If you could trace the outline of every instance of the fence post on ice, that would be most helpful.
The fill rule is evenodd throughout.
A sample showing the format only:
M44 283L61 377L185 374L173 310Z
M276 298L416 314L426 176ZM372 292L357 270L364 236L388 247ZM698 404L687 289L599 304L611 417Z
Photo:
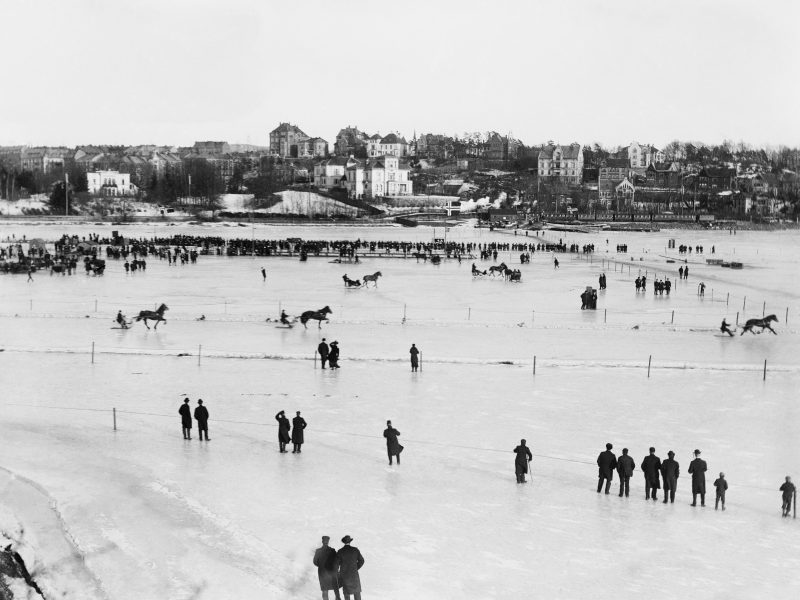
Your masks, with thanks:
M743 302L743 306L742 311L743 315L746 311L746 296L745 295Z
M471 307L468 307L468 320L471 320Z
M403 323L407 322L406 321L407 313L407 306L404 302L403 315Z
M95 304L94 308L94 312L96 313L98 309L98 301L96 297L95 300L94 304Z
M607 323L607 309L604 308L604 324Z
M739 316L739 312L737 312L736 315L736 326L738 327Z
M95 343L96 342L92 341L91 358L91 363L94 364L95 347Z
M788 317L789 309L787 306L786 310L785 319L785 325L788 325Z
M533 375L537 374L536 373L536 355L534 355L533 360Z
M726 298L726 306L730 305L729 304L729 297L730 295L728 291Z
M200 366L201 362L201 355L202 345L199 345L198 348L198 366Z
M647 376L649 379L650 375L650 372L652 355L650 355L648 359L648 367Z
M766 304L764 300L762 307L762 317L764 317L765 313L765 306Z
M420 352L418 356L419 356L419 371L422 371L422 363L423 365L422 358L422 353Z
M672 324L674 324L674 312L676 311L672 310L671 323Z
M317 349L316 351L315 349L313 358L314 364L314 369L318 368L317 367Z
M762 381L765 381L766 377L767 367L767 359L765 359L764 364L763 374L763 378Z
M113 421L113 430L115 431L117 430L116 413L116 408L114 408L112 409Z

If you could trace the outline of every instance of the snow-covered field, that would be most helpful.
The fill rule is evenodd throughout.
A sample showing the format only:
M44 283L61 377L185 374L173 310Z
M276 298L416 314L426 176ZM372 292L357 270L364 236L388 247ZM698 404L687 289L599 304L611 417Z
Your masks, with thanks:
M547 240L596 244L595 256L559 255L560 270L544 251L519 267L517 252L497 257L523 270L522 284L470 277L470 260L435 265L400 259L367 259L359 266L331 264L324 260L200 257L198 265L172 266L148 256L148 271L126 276L120 261L109 261L104 277L0 277L0 433L0 526L20 542L46 593L71 598L317 598L319 593L311 557L321 535L352 535L367 561L361 572L365 598L796 598L800 545L796 521L781 519L778 485L800 465L800 441L796 435L800 296L793 282L799 272L798 233L664 231L656 234L602 233L590 235L546 233ZM638 469L628 499L596 495L596 457L607 441L629 449L638 465L651 444L663 459L671 448L682 468L675 505L646 502ZM121 232L134 237L191 232L225 237L430 240L431 229L359 228L132 226ZM177 409L183 397L203 398L211 414L209 443L182 440ZM302 455L278 455L274 414L302 410L309 425ZM162 301L170 307L158 331L110 329L117 309L131 316ZM776 313L778 335L720 336L718 322L761 316ZM689 464L693 448L701 448L709 466L707 508L691 508ZM55 238L62 233L106 232L119 227L19 225L0 229L0 236ZM705 256L691 255L689 281L677 281L677 263L665 263L667 239L705 246ZM286 330L264 320L330 305L331 323ZM342 370L316 370L312 354L321 336L340 341ZM512 450L524 436L534 452L533 483L515 484ZM387 418L402 432L403 464L389 468L382 433ZM578 295L605 270L609 289L599 293L598 311L581 311ZM447 231L447 239L515 242L512 236L458 227ZM729 482L727 511L714 512L712 482L722 470ZM377 289L345 290L340 276L359 277L381 270ZM674 284L671 296L653 297L653 274L669 274ZM746 263L742 271L704 265L714 244L716 257ZM413 341L422 350L422 372L410 374L407 350ZM635 295L633 280L640 271L648 273L648 293ZM617 243L628 243L629 255L613 252ZM707 283L704 298L696 295L699 281ZM117 409L117 432L112 429L112 407Z

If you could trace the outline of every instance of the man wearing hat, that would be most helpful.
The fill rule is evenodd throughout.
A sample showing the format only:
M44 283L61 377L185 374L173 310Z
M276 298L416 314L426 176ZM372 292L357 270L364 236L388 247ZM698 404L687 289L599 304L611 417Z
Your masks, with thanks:
M336 562L337 554L335 550L329 546L330 536L322 536L322 546L315 551L313 560L313 564L318 567L318 576L323 600L329 600L329 591L333 590L336 600L340 600L339 587Z
M184 404L181 405L178 412L181 416L183 435L184 439L191 439L192 418L191 409L189 405L190 401L188 397L184 399Z
M300 453L302 444L304 443L304 434L303 432L307 425L306 421L301 416L300 411L296 411L296 416L292 420L291 440L293 444L293 453Z
M387 423L387 427L384 432L383 435L386 439L388 459L391 466L392 464L393 457L395 457L399 466L400 462L400 454L404 447L398 442L399 431L392 427L390 419Z
M792 482L790 476L786 476L785 481L778 490L782 492L782 517L788 517L792 507L793 499L796 493L796 487Z
M338 369L339 367L338 361L339 357L339 352L338 341L333 341L330 346L330 350L328 358L329 365L331 369Z
M644 458L641 466L645 479L646 501L652 496L653 501L657 501L657 491L660 487L660 482L659 475L662 463L659 457L655 455L655 447L650 447L648 456Z
M515 462L515 468L517 483L526 483L525 475L528 471L528 466L532 458L532 454L529 448L527 447L525 439L521 439L520 444L514 450L516 455Z
M610 443L606 443L606 451L600 453L597 459L597 463L599 470L599 476L597 488L597 493L600 493L605 480L605 494L609 494L611 482L613 478L613 472L617 465L616 455L611 451L614 446Z
M287 453L286 444L290 442L290 430L291 426L289 420L285 415L285 411L281 410L275 415L275 419L278 423L278 430L279 452L282 453Z
M629 497L629 482L633 472L635 469L635 461L628 454L628 448L623 448L622 452L622 456L619 457L617 465L617 470L620 480L620 487L619 496Z
M321 367L322 369L326 369L325 365L328 360L329 354L329 347L327 343L325 338L322 338L322 340L318 346L317 351L320 355Z
M205 440L209 442L208 433L208 425L209 413L207 409L203 404L202 398L197 400L198 405L194 411L194 417L198 423L199 440L203 441L203 434L205 434Z
M700 458L701 451L698 449L694 450L695 459L691 461L688 471L692 476L692 487L693 501L691 506L696 506L697 495L700 494L701 500L701 506L705 507L705 493L706 489L705 482L705 473L707 469L707 463Z
M364 565L364 560L358 548L350 546L353 539L351 536L347 535L342 538L344 546L337 552L336 563L338 572L339 582L342 585L345 599L348 600L353 596L355 600L361 600L361 585L358 570Z
M662 462L661 471L664 484L664 498L663 503L671 502L674 503L677 481L679 474L679 463L674 460L674 452L670 450L668 453L668 458Z

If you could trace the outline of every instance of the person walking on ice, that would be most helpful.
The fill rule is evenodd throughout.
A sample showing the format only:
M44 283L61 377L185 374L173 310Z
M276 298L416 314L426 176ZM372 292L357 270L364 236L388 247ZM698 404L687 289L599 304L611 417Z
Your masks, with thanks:
M721 333L726 333L730 336L732 337L734 336L734 332L730 329L729 324L727 323L725 318L723 318L720 328Z
M409 351L410 355L411 368L412 372L416 372L418 369L419 361L418 357L419 351L413 342Z
M728 484L725 479L725 475L723 472L719 472L719 478L713 483L716 490L715 510L718 510L719 505L721 501L723 512L725 509L725 495L728 488Z
M613 477L613 473L617 465L616 455L611 451L613 447L612 443L607 443L605 451L600 453L596 461L599 469L597 492L599 494L603 487L605 481L605 493L607 496L610 492L610 487Z
M336 566L337 552L329 544L330 536L322 536L322 546L315 551L313 563L318 569L318 577L323 600L329 600L329 591L333 591L336 600L340 600L339 586Z
M705 482L705 473L707 469L707 463L700 458L701 451L698 449L694 450L695 459L691 461L688 471L692 476L692 487L693 501L691 506L696 506L697 496L699 493L701 500L701 506L705 507L705 493L706 489Z
M782 493L782 517L788 517L792 506L792 502L796 492L796 487L792 482L790 476L786 476L785 481L780 487L779 489Z
M528 471L528 466L532 458L532 454L529 448L527 447L525 439L521 439L520 444L513 450L516 455L515 462L516 483L526 483L525 475Z
M203 399L198 399L198 405L194 411L194 417L198 423L199 438L201 442L205 433L205 441L210 441L208 437L208 425L209 413L207 409L203 404Z
M183 438L187 440L191 440L192 416L189 404L190 401L188 397L184 399L184 404L181 405L178 412L181 416L183 434Z
M400 454L404 447L399 443L398 438L401 435L399 431L392 427L392 423L389 419L387 422L387 427L383 433L384 438L386 438L387 452L389 461L389 465L392 465L393 457L396 458L398 466L400 463Z

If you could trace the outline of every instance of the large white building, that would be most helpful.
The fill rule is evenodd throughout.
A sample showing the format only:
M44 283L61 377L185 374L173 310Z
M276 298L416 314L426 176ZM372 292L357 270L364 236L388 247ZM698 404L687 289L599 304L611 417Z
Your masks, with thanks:
M88 191L92 194L107 196L128 196L135 195L137 190L136 186L130 182L130 174L116 171L97 171L87 173Z
M629 163L632 169L645 169L652 164L665 162L665 156L664 152L648 144L642 145L634 141L629 145L628 152Z
M556 178L571 183L578 184L582 181L583 171L583 153L581 144L573 143L568 146L555 145L550 141L539 153L538 162L538 171L539 177L545 179Z
M383 156L369 159L364 163L356 161L346 169L346 185L349 197L357 199L366 198L375 198L385 196L413 195L413 184L409 177L410 168L396 156Z
M352 158L337 157L325 160L318 163L314 166L314 185L322 190L328 190L336 188L346 188L345 183L346 179L345 175L347 167L357 164L358 161Z
M367 156L371 158L389 155L397 157L404 157L408 155L408 144L404 137L391 133L381 138L377 134L369 138L367 142Z

